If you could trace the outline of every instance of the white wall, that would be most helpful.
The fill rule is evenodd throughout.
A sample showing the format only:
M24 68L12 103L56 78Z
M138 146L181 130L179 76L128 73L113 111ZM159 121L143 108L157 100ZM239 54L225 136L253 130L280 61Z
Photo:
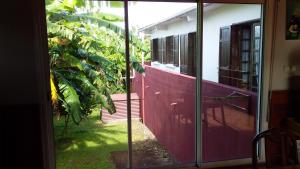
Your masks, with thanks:
M213 81L218 82L218 76L219 54L219 44L220 28L226 26L232 25L232 24L246 21L261 18L261 6L259 5L229 4L225 4L221 6L221 7L204 12L203 25L203 79L209 80Z
M204 11L203 30L203 79L218 82L218 76L219 54L219 40L220 28L226 26L232 25L232 24L260 18L261 16L261 5L229 4L221 4L216 8L212 8ZM153 31L151 38L164 37L172 35L183 34L196 31L196 19L188 22L187 20L182 19L182 20L168 25L167 27ZM196 18L196 12L194 17Z

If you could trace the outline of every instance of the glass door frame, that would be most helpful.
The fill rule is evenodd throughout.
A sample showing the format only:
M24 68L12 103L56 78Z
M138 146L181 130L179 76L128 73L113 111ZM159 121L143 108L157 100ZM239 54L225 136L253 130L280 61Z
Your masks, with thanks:
M130 73L129 68L130 60L129 37L128 2L132 1L143 2L176 2L197 3L197 14L196 47L196 71L197 69L196 78L196 97L195 99L196 103L200 103L201 99L202 67L202 55L203 13L203 3L238 3L255 4L259 3L262 4L262 28L261 53L262 59L264 53L264 32L265 24L264 20L266 13L266 0L160 0L110 0L111 1L123 1L124 3L125 39L126 74L127 108L127 120L128 126L127 130L128 134L128 168L132 169L132 137L131 114ZM227 165L224 161L218 162L202 163L202 154L201 127L202 123L201 118L201 104L196 104L195 107L195 147L195 161L187 164L179 164L168 166L159 166L156 168L168 168L191 167L197 167L204 168L215 167L222 163L226 166ZM49 137L53 138L53 128L51 121L52 121L52 112L48 103L44 102L43 107L47 112L41 116L42 131L51 135ZM263 102L262 93L266 93L262 87L264 86L262 79L264 72L264 59L261 60L260 84L260 94L258 98L257 115L258 119L257 120L256 132L261 131L262 127L261 113L262 109L261 103ZM36 15L39 23L41 23L40 32L37 33L42 37L40 41L47 46L47 40L45 34L47 34L46 30L45 15L45 4L41 1L38 5L42 10L37 12L42 15ZM51 165L55 160L55 154L50 150L54 150L53 143L55 139L50 139L44 134L41 139L53 140L53 142L47 142L43 147L43 155L45 155L45 163ZM48 52L47 48L44 48L39 51L37 48L37 52L42 52L46 54L41 60L44 64L43 68L47 73L49 70L47 65L49 60L47 53ZM45 89L40 89L47 93L51 90L47 83ZM230 160L231 163L239 164L240 158L235 160ZM44 75L40 75L42 79L45 79ZM96 1L109 1L107 0L93 0ZM46 168L54 168L55 164L52 166Z
M256 112L256 118L254 122L255 124L255 130L256 134L263 130L262 119L262 113L261 113L263 109L262 104L263 99L262 95L264 92L264 84L263 80L264 72L264 63L265 59L264 56L265 52L264 51L265 27L266 5L266 0L198 0L203 2L198 2L197 13L197 17L199 22L197 22L197 32L199 32L197 38L198 46L196 56L199 56L196 58L197 64L197 78L196 85L197 91L196 103L201 103L201 86L202 80L203 74L202 76L203 50L203 34L203 3L215 3L238 4L261 4L261 18L260 16L261 27L260 38L261 36L260 47L260 59L259 74L258 78L259 80L257 93L258 93ZM229 160L210 162L203 162L202 157L202 135L201 137L202 132L202 128L201 111L201 104L196 104L196 115L197 121L196 126L196 148L200 147L200 150L196 149L196 166L203 168L222 167L240 165L251 164L251 158L245 158ZM261 145L257 145L258 153L258 157L264 157L264 152L261 151ZM200 133L197 131L201 131Z

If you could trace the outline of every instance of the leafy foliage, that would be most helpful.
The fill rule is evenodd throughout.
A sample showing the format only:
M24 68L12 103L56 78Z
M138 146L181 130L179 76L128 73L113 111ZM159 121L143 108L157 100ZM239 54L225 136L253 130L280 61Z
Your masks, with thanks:
M76 9L84 6L85 1L81 0L46 0L48 35L48 41L50 60L50 76L52 100L55 113L66 117L66 125L69 120L69 115L75 124L79 124L81 120L91 113L95 109L100 109L105 108L111 113L116 112L115 107L110 96L111 93L124 92L125 88L123 78L125 75L125 57L124 30L112 23L122 21L122 18L110 14L100 13L85 13L77 14ZM142 73L144 70L139 63L143 54L149 56L149 48L136 36L132 34L130 37L130 47L135 49L131 59L131 66L138 72Z

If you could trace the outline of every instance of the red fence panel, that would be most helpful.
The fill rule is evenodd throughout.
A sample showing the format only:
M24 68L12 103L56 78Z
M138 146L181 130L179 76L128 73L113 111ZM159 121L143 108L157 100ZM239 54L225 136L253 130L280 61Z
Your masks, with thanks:
M188 76L180 75L173 73L161 71L161 70L146 66L145 86L145 99L144 97L145 111L144 120L145 124L155 135L160 143L168 149L169 153L173 155L175 159L181 162L194 162L195 142L194 144L195 136L195 82L195 78Z
M142 74L135 72L135 76L132 80L131 87L132 87L132 91L130 92L135 93L139 96L140 102L140 110L139 115L142 120L143 120L144 103L144 97L143 93L144 89L143 82L143 74Z
M143 120L146 126L151 130L158 140L178 162L184 163L193 162L195 157L195 88L196 82L194 77L184 75L165 71L149 66L145 66L145 74L144 78L141 74L136 74L133 83L133 90L138 94L142 101L141 112L144 112ZM230 159L250 157L251 153L251 139L255 133L255 120L257 96L254 92L243 90L213 82L202 80L202 119L203 123L202 127L203 155L203 161L210 161L226 160ZM205 99L210 99L228 96L229 99L224 99L223 103L215 103L219 106L224 106L224 111L225 123L220 125L214 125L215 123L210 116L211 114L211 102L206 104ZM242 123L248 122L250 124L240 124L244 126L236 126L238 120ZM229 96L241 96L241 100ZM212 102L219 102L220 100L216 99ZM205 117L209 120L205 122Z
M201 113L204 120L202 120L202 142L203 162L209 162L227 160L246 158L251 158L251 141L255 134L255 125L257 101L257 94L253 92L240 89L226 85L207 81L203 81L202 84L202 109ZM210 102L205 102L207 98L221 97L221 99Z

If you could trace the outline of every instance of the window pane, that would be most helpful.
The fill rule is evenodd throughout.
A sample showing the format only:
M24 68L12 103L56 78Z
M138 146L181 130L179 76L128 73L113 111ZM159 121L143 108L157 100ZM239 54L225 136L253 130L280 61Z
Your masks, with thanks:
M242 61L249 61L249 52L242 52Z
M174 49L173 47L174 53L174 66L178 67L179 65L179 37L180 36L176 35L174 37L173 35L174 41Z
M174 41L173 36L168 36L166 39L166 63L169 64L173 64L174 62Z
M248 66L249 68L249 64L247 63L243 63L242 66L242 70L245 71L249 71Z
M255 28L255 37L259 37L258 38L260 37L260 32L261 34L260 29L261 29L260 26L255 26L254 30Z
M144 66L144 74L136 72L135 76L132 80L132 95L135 95L135 104L132 104L133 109L132 113L136 117L132 119L133 123L133 168L142 168L161 167L167 165L189 164L195 162L195 89L196 81L194 68L195 46L195 34L197 22L196 15L196 4L182 3L152 2L136 2L129 10L129 23L138 25L139 34L144 34L145 39L166 39L160 41L160 54L164 60L160 63L145 59ZM178 15L183 12L186 14L182 19L178 19ZM164 20L169 17L168 21Z
M204 6L203 29L203 67L201 68L203 73L202 84L202 103L201 101L202 131L201 135L202 143L202 158L204 162L212 162L247 158L251 158L252 152L251 141L256 132L256 121L258 94L252 87L252 61L254 45L252 41L254 34L252 26L261 18L261 5L251 4L216 4L212 3L209 7L218 7L206 11ZM228 34L229 40L225 40L223 35L225 27L229 30ZM228 69L223 68L225 62ZM219 48L214 47L219 45ZM224 54L227 50L227 55Z
M242 43L242 49L245 50L249 50L249 46L250 44L248 40L244 40Z
M259 51L255 51L254 54L254 61L252 62L257 63L259 62L260 55L260 52Z
M159 61L158 52L158 39L154 39L150 42L153 42L151 43L152 47L151 45L152 48L151 51L152 49L151 54L152 52L151 58L152 56L152 61Z
M255 39L255 50L259 50L260 48L260 39Z
M248 74L243 74L243 82L246 83L248 82L248 76L249 78Z

